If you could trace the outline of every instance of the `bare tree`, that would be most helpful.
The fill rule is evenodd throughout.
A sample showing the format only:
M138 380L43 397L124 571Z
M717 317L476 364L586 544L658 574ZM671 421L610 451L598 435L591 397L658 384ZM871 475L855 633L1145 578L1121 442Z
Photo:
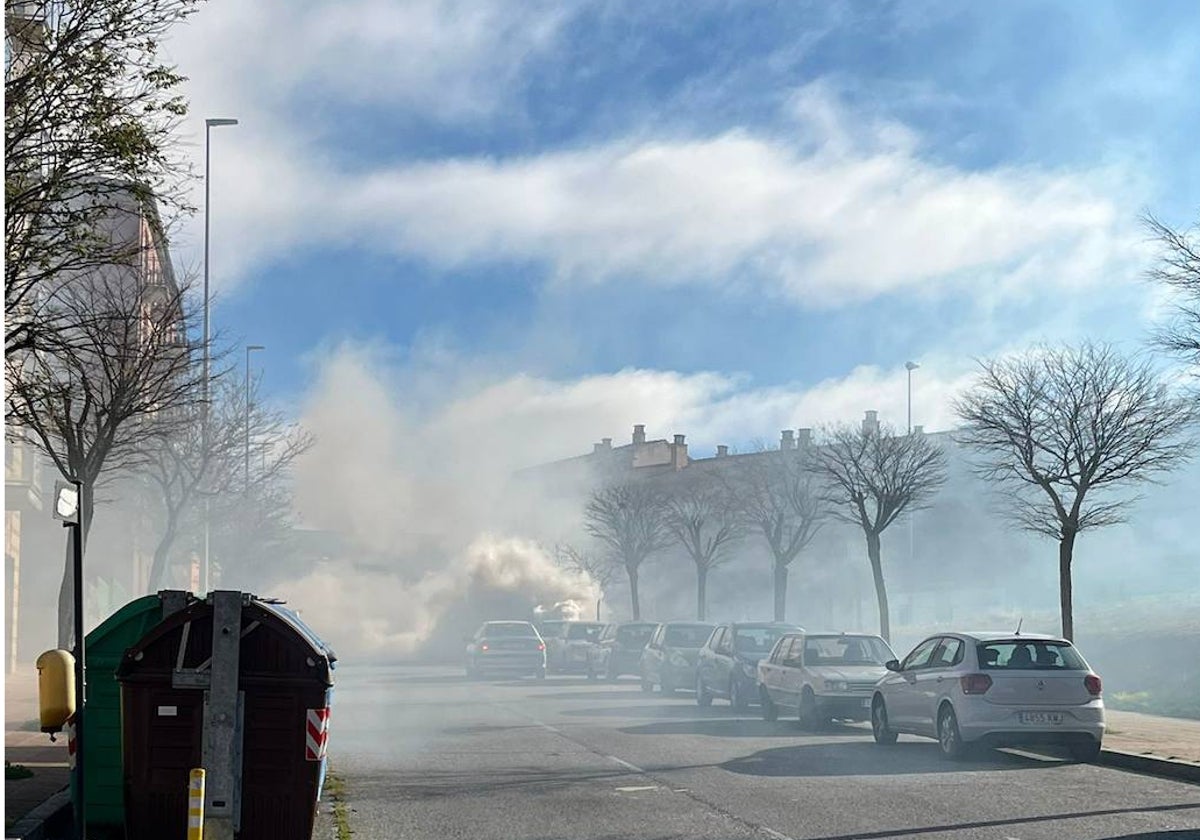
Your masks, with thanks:
M1158 242L1161 252L1159 260L1148 272L1149 279L1171 291L1175 297L1173 318L1155 335L1155 343L1160 347L1179 356L1194 366L1200 367L1200 224L1190 230L1177 231L1148 214L1143 220L1153 238Z
M95 490L102 477L143 462L142 442L199 394L198 375L190 360L195 348L189 346L185 331L184 292L158 275L146 274L141 266L114 266L64 287L55 298L55 318L71 325L61 346L69 351L51 355L34 350L15 351L6 356L7 415L50 459L64 478L79 482L81 531L85 547L94 512ZM69 647L72 628L71 553L69 549L59 599L59 645Z
M739 517L726 488L713 477L705 475L697 479L685 478L686 484L665 496L663 501L664 523L667 529L684 548L696 567L697 581L697 620L706 619L706 593L708 572L731 559L729 551L735 542L746 534L745 522Z
M924 508L946 480L945 454L939 446L923 434L900 435L887 428L859 428L843 425L827 429L814 457L815 470L825 482L824 494L836 519L861 527L864 534L877 598L881 635L890 642L890 614L881 558L881 535L904 512Z
M774 617L776 621L785 621L789 567L821 529L826 513L822 501L814 489L805 461L808 452L806 448L799 450L764 451L739 458L725 480L727 491L746 530L761 534L771 553L773 569Z
M172 549L196 502L224 495L234 496L246 504L264 494L264 485L284 480L293 462L313 445L312 436L258 398L259 382L241 383L227 374L217 379L207 436L203 428L204 411L199 401L184 408L188 415L182 422L171 422L143 442L145 474L161 509L162 528L155 548L149 580L152 590L161 587Z
M638 589L638 573L641 566L650 556L670 545L670 534L665 525L662 504L655 490L644 484L625 483L604 488L594 492L584 510L584 522L587 533L601 543L624 568L629 579L633 618L640 620L640 609Z
M1193 402L1173 394L1146 361L1126 358L1108 345L1088 343L1072 348L1038 348L1022 356L981 362L979 375L971 388L956 402L955 410L965 425L958 434L960 442L973 448L980 457L975 469L983 478L997 482L1004 495L1006 512L1020 527L1058 540L1062 633L1068 640L1074 636L1072 605L1072 559L1076 538L1081 532L1122 522L1137 494L1118 492L1120 487L1147 482L1185 461L1195 441L1193 430L1198 411Z
M142 240L107 236L107 223L133 190L141 203L153 198L180 211L187 210L179 188L188 171L172 139L186 106L176 92L184 78L158 57L158 42L171 25L193 13L199 0L72 0L4 0L8 56L5 77L5 353L22 349L54 350L58 336L73 327L52 300L72 278L112 264L128 262L147 245Z
M558 566L573 572L585 574L599 587L602 597L606 598L610 589L617 581L622 571L622 567L613 561L611 555L598 555L583 551L568 543L557 543L553 549L553 555ZM596 620L600 621L600 600L596 604Z

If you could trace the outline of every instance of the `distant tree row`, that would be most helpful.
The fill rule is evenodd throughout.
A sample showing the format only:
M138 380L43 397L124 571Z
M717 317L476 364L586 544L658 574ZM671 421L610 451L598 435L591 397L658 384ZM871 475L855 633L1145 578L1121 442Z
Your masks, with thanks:
M995 500L997 512L1019 528L1057 541L1062 634L1074 637L1072 563L1078 534L1125 521L1140 484L1156 481L1190 457L1197 442L1197 396L1162 374L1151 357L1124 355L1108 344L1085 342L1074 347L1039 346L1019 355L980 361L975 381L953 404L961 425L951 437L968 451L970 465ZM883 532L905 514L930 506L947 479L947 455L931 436L870 425L823 428L815 442L797 449L763 450L689 468L664 478L628 481L597 488L584 509L585 531L602 550L597 559L623 570L628 579L633 617L640 618L638 575L643 562L673 546L681 547L696 567L696 618L705 619L708 574L734 557L734 548L747 539L761 542L772 561L775 621L785 620L789 570L825 523L835 519L861 529L877 598L881 636L890 638L890 615L881 546ZM1152 276L1177 293L1175 317L1156 341L1192 365L1200 364L1200 253L1189 234L1177 234L1151 220L1168 255Z

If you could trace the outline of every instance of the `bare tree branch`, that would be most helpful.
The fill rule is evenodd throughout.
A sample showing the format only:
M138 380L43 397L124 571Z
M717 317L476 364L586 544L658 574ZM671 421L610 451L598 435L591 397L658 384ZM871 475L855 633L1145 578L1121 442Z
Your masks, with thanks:
M713 477L703 476L664 496L664 522L667 529L684 548L695 565L697 572L697 618L703 620L706 616L706 589L708 572L730 559L729 548L746 534L747 529L744 520L738 516L734 500L724 486Z
M1159 244L1160 254L1158 261L1147 273L1148 279L1172 292L1174 297L1173 316L1156 334L1155 343L1159 347L1177 355L1195 367L1200 367L1200 223L1189 230L1176 231L1151 215L1146 215L1143 221L1151 237Z
M640 483L626 483L603 488L593 493L584 511L584 523L586 532L595 539L625 568L630 583L633 617L640 620L640 607L638 595L638 569L649 557L670 545L670 533L665 526L663 506L660 497L650 486Z
M973 467L982 478L996 483L1005 498L1005 513L1023 528L1059 540L1060 592L1064 636L1073 636L1071 605L1071 564L1075 539L1080 532L1121 522L1137 495L1122 488L1153 481L1189 458L1195 443L1195 424L1200 412L1193 401L1173 394L1147 360L1128 359L1108 345L1088 343L1072 348L1039 347L1022 356L982 361L975 385L955 403L955 411L965 424L955 437L978 454Z

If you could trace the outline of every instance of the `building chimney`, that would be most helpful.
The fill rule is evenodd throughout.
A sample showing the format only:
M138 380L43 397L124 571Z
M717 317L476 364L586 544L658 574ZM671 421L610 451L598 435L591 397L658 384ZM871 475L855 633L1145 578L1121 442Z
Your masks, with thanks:
M863 434L874 434L879 432L878 412L874 410L869 410L865 412L865 418L862 424Z
M728 445L718 445L716 451L716 457L721 458L728 456Z
M781 441L780 446L781 450L790 450L795 449L795 442L793 430L788 429L781 432Z
M812 428L800 428L797 430L798 434L798 443L800 448L806 448L812 445Z
M632 439L633 444L644 444L646 441L645 428L645 424L634 424Z
M593 454L597 454L601 453L604 449L603 443L593 443Z
M920 435L924 434L924 430L923 425L913 425L913 434Z
M674 442L670 445L671 461L672 467L676 470L680 470L687 466L688 462L687 446L685 442L685 435L677 434L674 437Z
M601 444L604 450L611 450L612 446L612 437L607 437L601 439Z

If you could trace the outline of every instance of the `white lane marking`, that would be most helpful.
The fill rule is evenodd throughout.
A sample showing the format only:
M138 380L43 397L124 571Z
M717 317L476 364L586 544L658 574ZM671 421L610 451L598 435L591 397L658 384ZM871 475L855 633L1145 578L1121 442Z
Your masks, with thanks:
M636 792L652 790L658 790L658 785L644 785L642 786L627 786L614 788L616 792Z
M647 772L643 769L616 756L610 755L605 755L605 757L612 761L633 772L642 775L647 775Z
M765 826L758 826L760 831L775 840L792 840L794 839L787 835Z

